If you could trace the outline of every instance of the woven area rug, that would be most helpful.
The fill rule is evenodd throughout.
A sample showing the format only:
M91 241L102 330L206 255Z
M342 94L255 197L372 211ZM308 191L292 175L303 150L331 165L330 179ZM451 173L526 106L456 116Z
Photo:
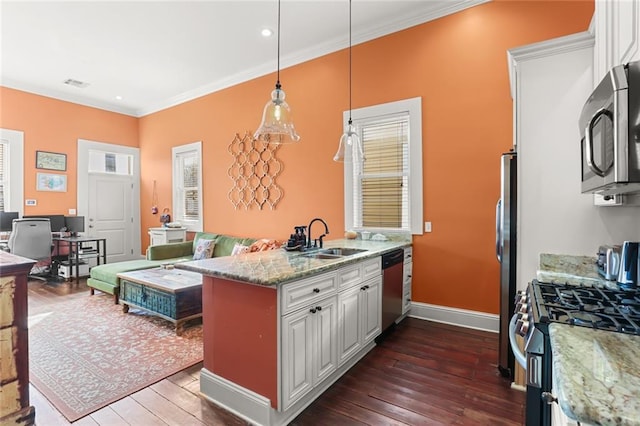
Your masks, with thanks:
M142 311L131 309L127 315L122 312L122 305L114 305L112 297L95 295L67 301L47 309L39 309L29 315L29 333L30 381L68 420L72 422L99 409L203 360L202 325L186 327L181 336L176 336L173 324L163 319L146 314Z

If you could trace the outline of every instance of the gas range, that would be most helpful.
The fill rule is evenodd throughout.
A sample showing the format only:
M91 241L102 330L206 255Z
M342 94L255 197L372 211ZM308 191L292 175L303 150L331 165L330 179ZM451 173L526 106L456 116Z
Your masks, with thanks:
M640 290L635 289L627 290L584 286L533 280L525 292L519 292L516 298L515 313L510 322L509 338L516 360L527 370L526 379L527 399L525 416L526 426L551 426L551 413L550 404L553 399L552 366L552 356L549 333L549 324L563 324L621 333L640 335ZM524 353L517 345L515 334L523 335L525 342L525 349Z
M565 284L540 282L534 279L530 285L531 320L535 323L560 323L629 334L640 335L640 290L616 290L608 288L580 286Z

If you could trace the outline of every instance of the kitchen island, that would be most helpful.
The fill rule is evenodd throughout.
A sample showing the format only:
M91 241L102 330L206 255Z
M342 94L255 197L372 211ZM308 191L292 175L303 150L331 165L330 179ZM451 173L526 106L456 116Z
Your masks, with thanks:
M410 246L410 241L388 241L334 240L325 242L325 248L347 248L364 250L351 255L339 257L315 256L311 253L289 252L283 249L181 263L174 266L203 274L203 308L204 364L201 373L201 392L206 398L255 424L272 425L287 424L376 345L374 340L381 332L381 300L382 290L381 255L396 249Z
M567 417L586 425L592 424L611 425L640 425L640 336L619 332L604 331L585 327L560 324L549 324L550 343L553 355L553 392L562 410ZM593 286L610 289L619 289L614 281L605 280L597 273L595 257L548 254L540 254L540 269L537 273L538 280L562 282L587 287Z

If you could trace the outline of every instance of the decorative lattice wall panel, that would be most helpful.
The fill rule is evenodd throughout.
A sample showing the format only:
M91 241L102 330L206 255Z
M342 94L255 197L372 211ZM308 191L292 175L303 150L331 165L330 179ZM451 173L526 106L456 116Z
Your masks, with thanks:
M228 194L228 198L236 209L243 208L247 210L254 206L261 210L267 205L273 210L283 195L283 190L276 184L276 179L282 170L282 163L277 159L276 154L280 144L268 144L261 140L255 140L248 131L242 138L238 133L228 146L228 150L234 160L228 170L228 174L234 184Z

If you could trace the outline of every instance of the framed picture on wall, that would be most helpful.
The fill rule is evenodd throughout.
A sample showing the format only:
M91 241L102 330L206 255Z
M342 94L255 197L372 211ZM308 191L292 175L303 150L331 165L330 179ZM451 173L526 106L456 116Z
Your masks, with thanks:
M60 171L66 171L66 154L41 151L36 151L36 168L39 169L55 170Z
M37 178L36 191L44 191L67 192L67 175L56 174L42 173L37 173Z

